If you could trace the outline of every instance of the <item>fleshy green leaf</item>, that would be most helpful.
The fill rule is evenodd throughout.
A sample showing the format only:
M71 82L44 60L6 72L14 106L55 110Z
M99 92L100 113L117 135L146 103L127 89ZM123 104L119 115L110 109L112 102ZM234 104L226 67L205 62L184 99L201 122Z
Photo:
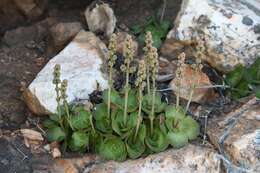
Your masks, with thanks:
M148 130L148 133L145 139L145 142L147 146L148 146L151 151L155 152L159 152L163 151L167 148L169 144L165 134L159 129L161 128L156 127L153 131L153 133L149 132L151 130Z
M184 118L185 118L185 112L182 107L175 108L177 107L170 105L166 107L165 110L165 114L166 118L171 118L169 117L176 119L176 120L180 120Z
M239 66L236 66L234 70L230 72L226 75L226 79L225 80L228 85L232 87L235 87L241 80L243 76L244 70L245 68L241 65L237 65Z
M44 127L49 129L54 127L58 126L58 123L52 120L48 119L46 119L45 121L44 119L43 125Z
M123 110L118 110L112 113L112 127L115 132L123 138L124 138L130 134L132 129L136 127L137 119L137 112L134 112L127 116L127 122L125 125L124 120L124 114Z
M90 138L89 142L90 140L90 145L91 149L97 153L99 152L99 149L101 144L103 140L103 136L97 131L93 131L93 129L90 133L89 138Z
M178 120L177 120L173 117L167 117L165 121L166 126L169 131L174 131L176 128Z
M142 103L142 110L149 115L151 111L152 107L152 94L148 95L147 93L146 95L144 95ZM165 109L166 105L166 103L164 103L161 101L161 97L160 93L156 93L155 96L155 103L154 101L155 108L154 106L155 110L155 113L159 113L163 111Z
M60 120L60 118L58 114L53 114L49 116L50 119L56 122L59 122Z
M119 138L115 136L113 136L105 139L104 140L101 144L99 149L99 153L101 157L107 160L124 161L126 159L127 155L127 153L125 145L123 141Z
M168 140L171 145L175 148L180 148L186 145L187 143L188 145L188 137L187 137L185 132L183 131L180 131L176 132L168 132L167 137Z
M112 89L111 92L110 98L111 104L113 104L117 106L119 106L122 102L122 100L119 94L116 90ZM102 96L104 103L106 103L107 105L108 101L108 89L106 89L105 91L104 89Z
M259 85L260 83L260 58L257 58L257 59L250 67L246 68L244 75L245 76L244 78L248 83L257 84Z
M136 92L136 91L132 89L130 91L129 89L128 98L127 107L128 105L127 110L128 112L132 112L136 110L138 108L138 104ZM120 108L123 109L124 109L125 100L123 99L121 99L120 102Z
M65 133L60 127L56 126L57 127L54 127L50 129L47 130L47 137L48 141L53 142L53 141L57 141L59 142L65 139L66 134Z
M131 159L135 159L139 157L143 154L145 150L145 146L144 141L146 134L146 128L144 124L142 125L141 125L136 138L135 137L135 128L132 133L128 138L126 142L126 147L128 155Z
M107 114L107 106L103 103L96 105L96 110L94 111L95 127L99 130L104 133L112 133L111 121Z
M90 124L91 120L90 122L91 115L90 112L87 111L81 108L75 110L74 115L72 115L70 121L69 119L70 123L70 124L74 130L75 129L79 130L84 129L91 128L91 122Z
M131 27L131 32L132 30L133 34L136 34L134 35L141 33L142 31L142 27L139 25L135 25Z
M89 134L88 134L84 132L83 132L78 131L73 133L69 143L69 148L73 151L77 151L84 152L89 145Z
M186 117L186 118L180 121L179 124L179 129L180 131L185 133L189 140L193 140L197 138L199 134L200 130L199 125L195 120L190 117Z
M239 98L247 96L249 93L250 95L250 93L247 81L244 80L240 82L236 87L237 88L233 88L232 91L231 95L233 99L239 99Z

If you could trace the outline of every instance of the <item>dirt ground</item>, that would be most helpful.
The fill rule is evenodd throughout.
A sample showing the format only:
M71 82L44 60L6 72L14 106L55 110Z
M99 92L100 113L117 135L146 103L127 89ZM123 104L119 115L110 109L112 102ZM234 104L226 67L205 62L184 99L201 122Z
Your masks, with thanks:
M31 22L26 21L22 22L12 23L12 20L4 19L0 17L2 23L5 22L5 25L0 26L0 113L0 173L15 173L33 172L35 163L37 163L40 157L38 156L33 156L25 146L21 137L9 135L16 130L22 127L33 126L28 119L35 117L28 109L22 99L21 95L24 87L28 86L35 77L38 72L43 68L45 63L53 56L46 55L48 32L48 25L44 25L49 18L55 18L56 22L81 22L86 29L87 27L84 18L84 10L92 0L79 0L75 1L69 0L58 0L49 2L47 9L41 17ZM129 27L135 24L145 22L145 17L160 13L162 5L162 1L158 0L135 0L127 1L117 0L108 0L115 11L118 20L118 24L123 24ZM166 19L173 21L179 9L181 0L172 0L168 2L165 14Z

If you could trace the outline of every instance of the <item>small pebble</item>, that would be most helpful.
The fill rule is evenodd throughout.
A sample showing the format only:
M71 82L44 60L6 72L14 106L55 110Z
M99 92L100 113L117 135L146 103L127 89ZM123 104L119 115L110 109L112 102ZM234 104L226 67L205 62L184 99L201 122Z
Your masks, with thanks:
M253 25L253 20L247 16L244 16L242 20L242 23L248 26Z
M256 24L254 27L254 31L256 34L260 34L260 24Z
M256 120L260 121L260 115L256 115Z

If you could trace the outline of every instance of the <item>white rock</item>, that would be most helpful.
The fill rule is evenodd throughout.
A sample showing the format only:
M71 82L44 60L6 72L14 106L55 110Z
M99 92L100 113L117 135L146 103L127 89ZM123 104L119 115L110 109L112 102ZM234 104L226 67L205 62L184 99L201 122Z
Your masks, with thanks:
M168 33L167 38L174 38L180 40L189 41L195 38L205 39L205 49L206 47L205 56L205 60L218 69L225 72L229 71L236 65L240 63L246 65L252 63L257 56L260 56L260 35L257 28L260 22L260 0L252 0L248 1L244 0L239 1L227 0L183 0L181 9L175 21L175 27Z
M69 172L68 169L72 173L76 172L89 173L220 173L220 161L217 156L217 153L210 147L204 147L190 144L180 149L170 149L166 151L141 158L133 160L129 159L123 162L107 161L101 160L97 155L93 154L86 154L80 157L74 158L63 158L55 159L54 163L51 167L51 173Z
M91 32L86 32L82 30L76 36L70 44L66 47L56 56L49 61L46 65L39 73L30 85L23 95L27 104L32 111L37 114L47 114L51 112L56 112L57 103L56 102L55 86L52 82L53 78L53 69L56 63L61 65L61 79L67 79L68 81L67 97L68 102L71 102L79 100L84 100L89 98L89 94L93 92L97 87L97 83L99 83L101 89L107 88L107 81L105 78L105 74L101 72L102 64L104 59L107 55L108 51L104 43L99 39Z
M107 3L104 3L98 4L95 2L88 6L87 9L85 11L85 17L90 31L95 32L102 32L106 35L108 36L113 33L116 26L116 18L113 11L109 6Z
M220 160L216 157L216 153L210 148L192 145L189 145L185 147L177 150L171 149L167 151L149 156L145 158L142 158L134 160L128 160L122 163L111 161L100 164L93 165L90 169L86 168L83 173L105 173L109 172L114 173L210 173L221 173L219 168L220 164Z

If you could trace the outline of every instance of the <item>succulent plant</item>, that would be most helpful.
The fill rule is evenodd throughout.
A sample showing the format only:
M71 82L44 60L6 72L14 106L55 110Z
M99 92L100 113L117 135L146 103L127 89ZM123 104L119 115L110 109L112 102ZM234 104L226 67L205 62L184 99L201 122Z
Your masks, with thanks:
M191 140L195 139L199 133L199 126L196 121L186 114L185 110L179 104L173 105L168 105L162 101L161 96L156 90L156 78L158 71L158 57L157 50L152 44L152 36L148 31L147 36L145 54L146 59L139 61L137 76L135 83L135 88L131 88L129 81L129 75L135 71L132 65L133 58L132 41L131 37L127 37L124 50L125 59L121 69L125 74L126 78L125 86L122 91L118 91L113 88L113 68L116 58L115 54L116 50L115 39L115 35L112 35L109 46L109 88L103 92L102 98L103 102L95 105L92 110L85 110L84 106L80 105L69 105L67 101L67 94L66 94L68 83L66 80L60 81L60 66L56 65L53 73L54 77L53 82L55 86L57 105L57 114L50 115L48 119L43 122L44 127L47 128L47 139L50 141L56 141L61 142L65 152L66 149L79 152L92 151L99 154L103 158L109 160L123 161L128 157L134 159L146 154L161 152L168 148L169 144L176 148L184 146ZM184 64L183 54L179 60Z

